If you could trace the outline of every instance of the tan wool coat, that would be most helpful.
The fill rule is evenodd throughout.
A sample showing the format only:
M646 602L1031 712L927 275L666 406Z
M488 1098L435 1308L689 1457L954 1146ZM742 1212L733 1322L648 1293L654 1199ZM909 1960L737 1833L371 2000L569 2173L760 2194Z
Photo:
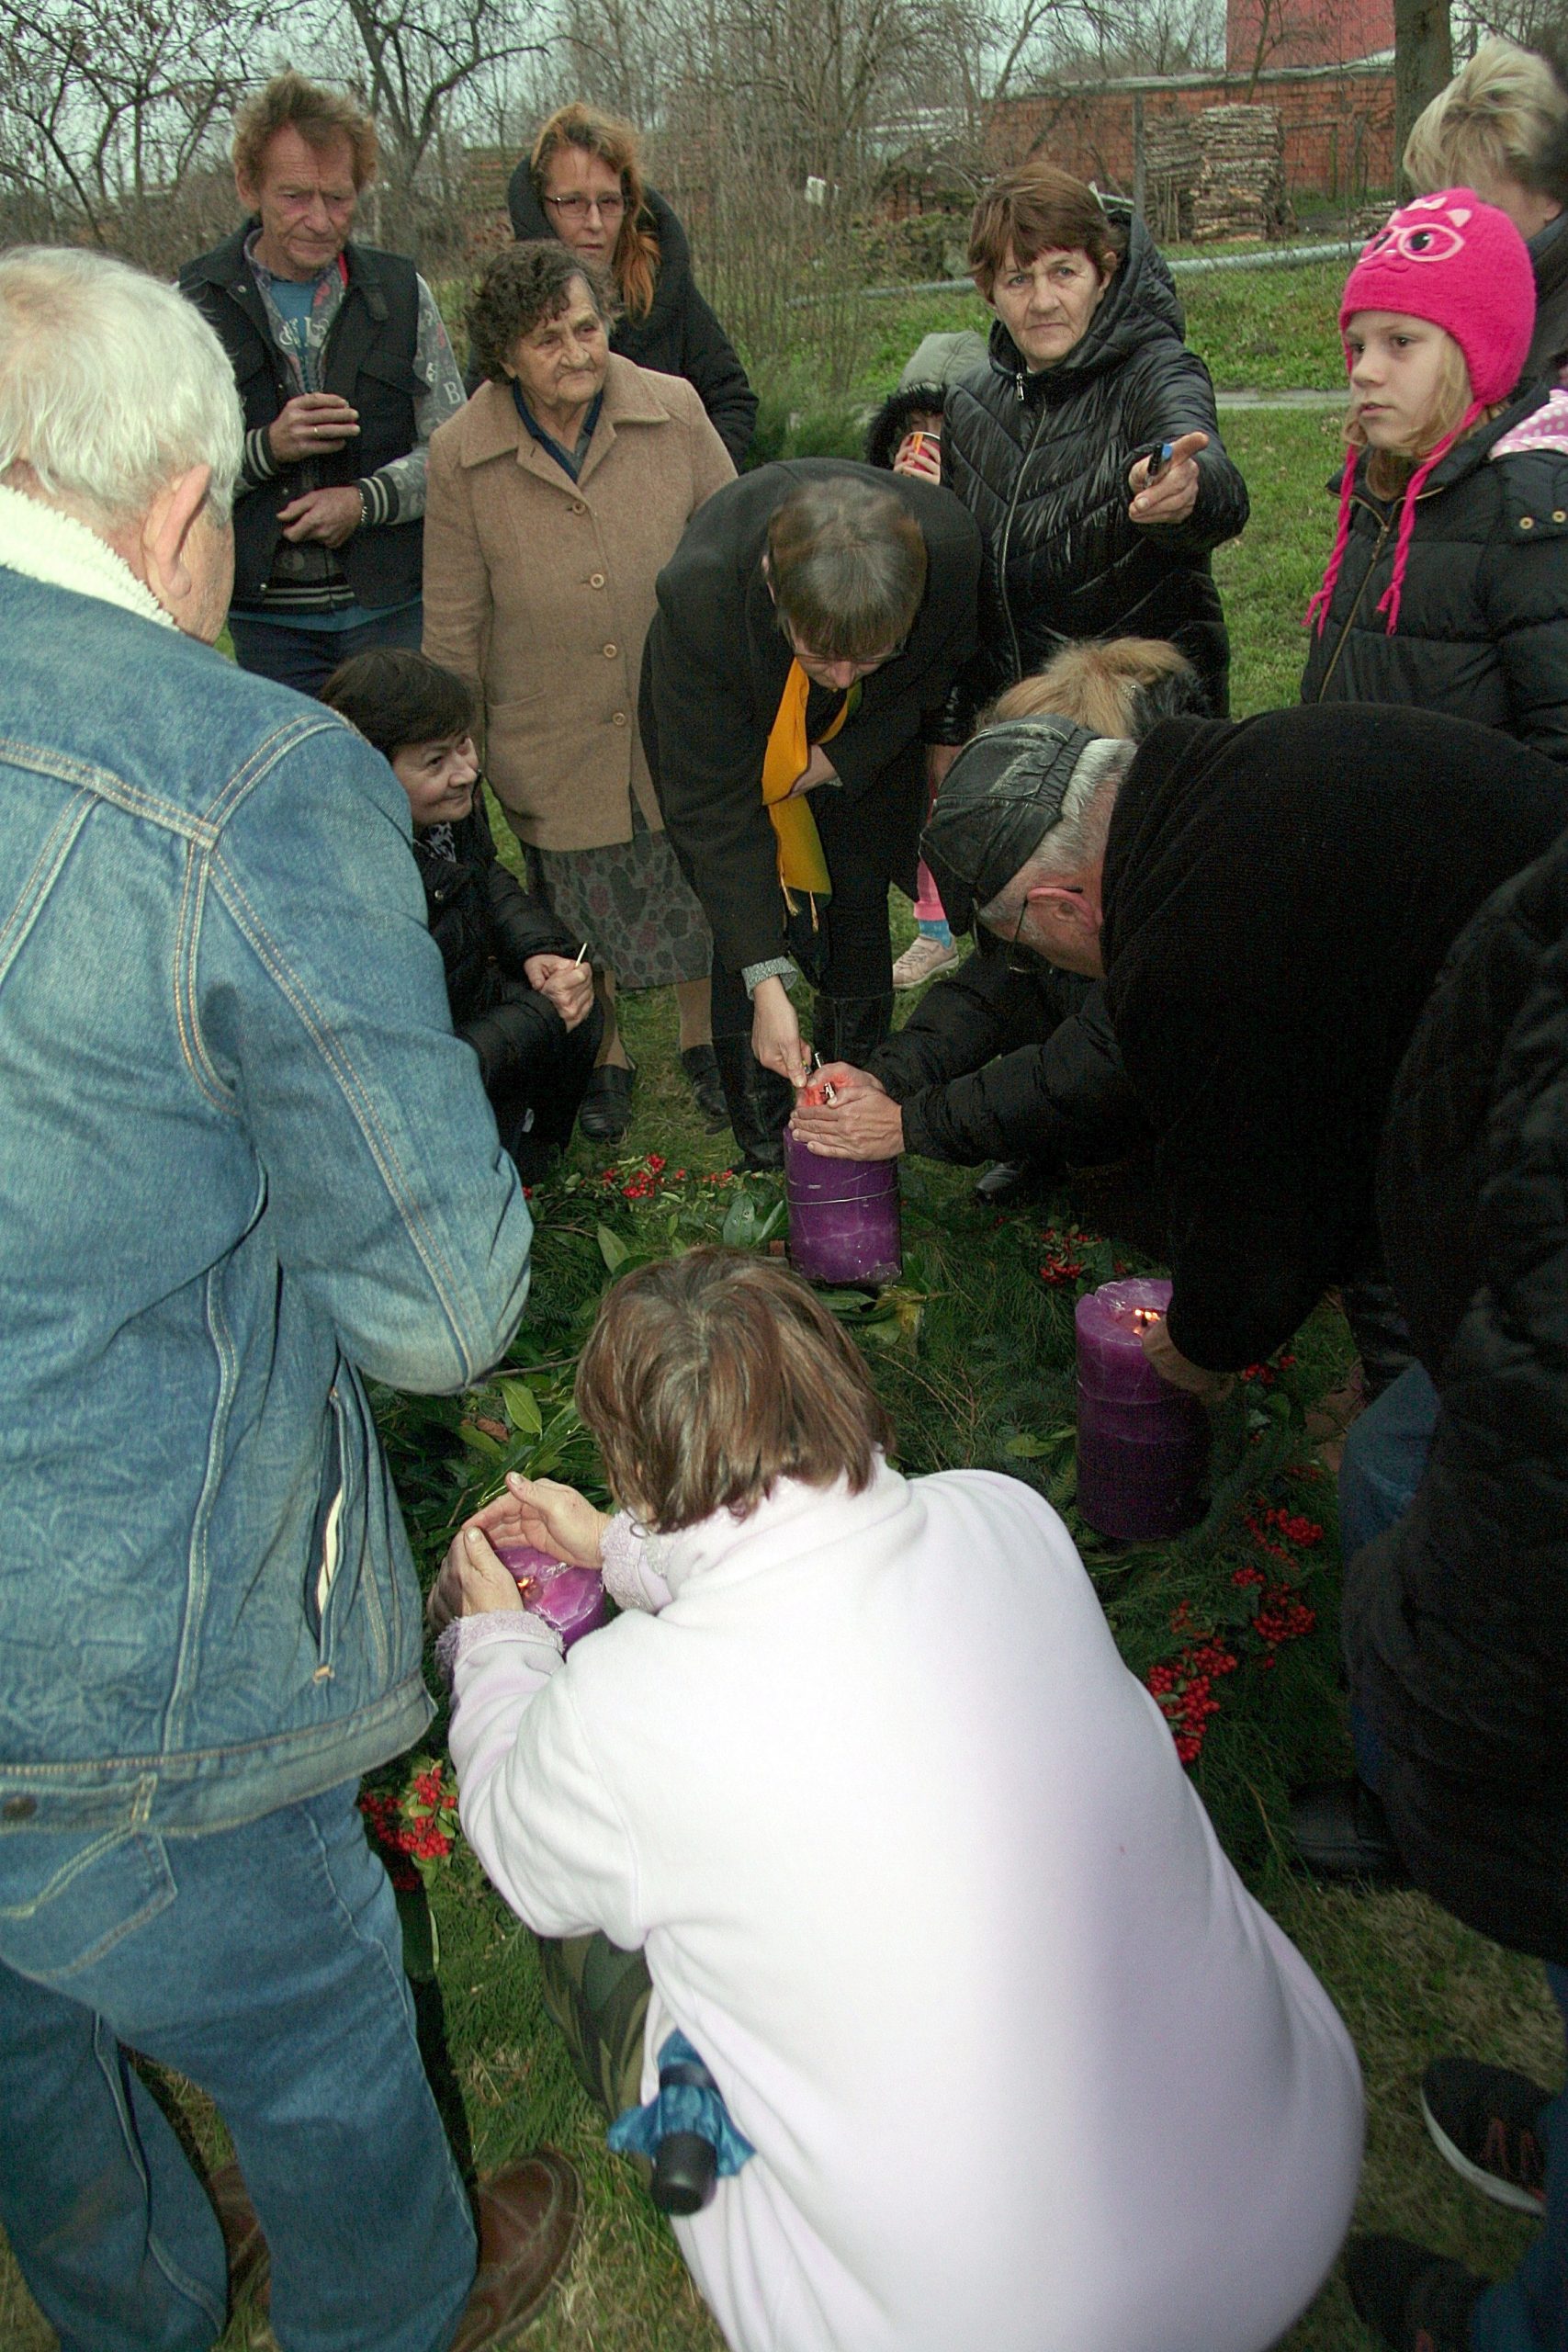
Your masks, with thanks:
M477 684L483 697L487 775L520 838L539 848L571 852L630 840L632 794L650 830L662 827L637 729L637 692L644 641L655 610L655 583L697 507L734 475L734 466L691 384L611 355L600 416L577 484L525 429L508 386L488 382L432 436L424 532L424 653Z

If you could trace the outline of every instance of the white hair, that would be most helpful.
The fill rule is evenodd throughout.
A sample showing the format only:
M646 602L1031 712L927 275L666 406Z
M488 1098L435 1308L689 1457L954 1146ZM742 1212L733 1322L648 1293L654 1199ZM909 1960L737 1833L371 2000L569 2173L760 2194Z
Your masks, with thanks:
M17 465L28 467L44 497L112 526L141 515L172 479L199 463L211 468L210 506L220 522L230 514L243 452L243 419L230 361L212 328L177 291L123 262L88 251L24 246L0 255L0 481Z
M1021 903L1034 886L1072 882L1101 862L1120 786L1138 748L1134 741L1119 739L1098 739L1084 747L1064 797L1060 815L1043 834L1032 854L987 907L979 910L980 917L992 929L1004 928L1018 916Z

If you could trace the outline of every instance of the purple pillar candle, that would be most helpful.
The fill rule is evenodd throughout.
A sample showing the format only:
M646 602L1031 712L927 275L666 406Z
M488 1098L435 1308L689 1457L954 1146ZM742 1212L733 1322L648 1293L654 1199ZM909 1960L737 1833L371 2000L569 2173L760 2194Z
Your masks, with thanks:
M1089 1525L1102 1534L1128 1542L1168 1537L1197 1522L1204 1512L1211 1438L1203 1404L1164 1380L1144 1354L1140 1330L1164 1317L1172 1295L1170 1282L1134 1277L1108 1283L1078 1300L1076 1314L1077 1386L1077 1509Z
M559 1632L566 1650L583 1634L600 1626L604 1618L604 1596L601 1576L592 1569L564 1563L528 1544L516 1542L496 1542L492 1548L518 1584L527 1607Z
M786 1128L784 1140L790 1259L797 1272L809 1280L835 1284L874 1285L896 1280L902 1272L900 1217L896 1159L863 1160L815 1155Z

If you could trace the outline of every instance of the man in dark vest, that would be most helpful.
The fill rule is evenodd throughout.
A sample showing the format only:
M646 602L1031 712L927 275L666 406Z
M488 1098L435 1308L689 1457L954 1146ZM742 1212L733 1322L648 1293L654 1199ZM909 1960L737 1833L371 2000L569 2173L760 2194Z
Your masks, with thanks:
M427 446L434 430L463 403L462 381L433 294L408 260L349 242L356 201L377 168L376 131L368 117L351 100L288 72L273 79L237 116L232 150L237 190L251 217L227 242L185 266L179 286L216 329L231 359L245 416L245 457L234 512L236 562L229 628L241 665L313 694L344 659L376 645L419 647Z

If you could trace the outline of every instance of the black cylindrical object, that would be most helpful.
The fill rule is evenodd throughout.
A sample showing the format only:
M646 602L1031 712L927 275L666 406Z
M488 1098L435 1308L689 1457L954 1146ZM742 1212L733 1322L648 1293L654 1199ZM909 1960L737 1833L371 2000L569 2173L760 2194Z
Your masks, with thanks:
M659 2142L655 2155L650 2193L655 2205L665 2213L679 2217L690 2216L705 2208L714 2197L717 2180L717 2155L714 2142L699 2131L681 2130L666 2133ZM706 2067L695 2059L674 2059L660 2069L660 2092L682 2086L717 2093L717 2086Z
M667 2134L658 2144L650 2192L655 2205L667 2214L683 2218L703 2210L712 2199L717 2184L716 2154L713 2143L700 2132L683 2131Z

